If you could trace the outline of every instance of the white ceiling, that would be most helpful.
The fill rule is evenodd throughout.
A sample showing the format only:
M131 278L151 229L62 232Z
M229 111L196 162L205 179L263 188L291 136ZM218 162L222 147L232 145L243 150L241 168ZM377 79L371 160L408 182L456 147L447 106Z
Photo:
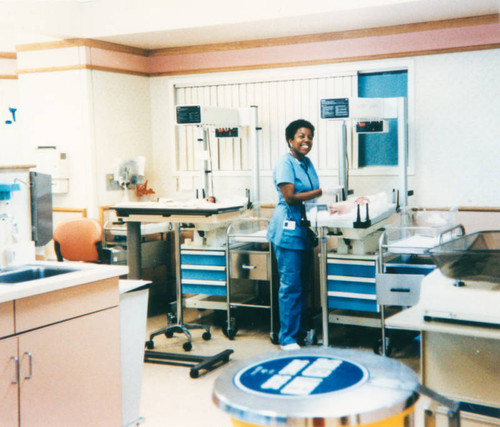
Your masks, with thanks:
M270 0L39 0L0 0L0 51L13 50L16 44L67 38L91 38L141 48L150 49L258 39L339 31L476 16L498 13L500 9L500 0Z

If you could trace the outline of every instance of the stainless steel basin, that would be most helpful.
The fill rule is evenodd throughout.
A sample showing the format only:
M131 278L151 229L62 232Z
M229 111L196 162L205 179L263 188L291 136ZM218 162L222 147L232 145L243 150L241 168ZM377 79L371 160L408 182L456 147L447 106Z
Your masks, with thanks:
M0 284L13 284L35 280L78 271L79 270L73 267L57 266L46 266L44 265L40 266L27 265L19 267L11 268L1 271L0 272Z

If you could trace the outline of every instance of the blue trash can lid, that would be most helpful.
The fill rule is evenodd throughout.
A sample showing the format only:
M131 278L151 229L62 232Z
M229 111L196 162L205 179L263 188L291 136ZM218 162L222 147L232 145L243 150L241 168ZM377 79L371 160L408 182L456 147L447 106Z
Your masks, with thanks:
M260 425L301 425L299 420L318 419L343 421L341 425L360 425L384 420L400 413L415 403L418 398L418 376L407 366L395 360L373 354L367 351L326 348L311 348L292 351L266 354L225 369L214 384L213 398L215 403L232 417L245 422Z

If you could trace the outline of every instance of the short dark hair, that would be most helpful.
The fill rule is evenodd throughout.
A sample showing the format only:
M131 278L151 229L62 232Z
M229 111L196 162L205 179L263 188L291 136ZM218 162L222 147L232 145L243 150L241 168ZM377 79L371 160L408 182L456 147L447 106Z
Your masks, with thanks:
M297 119L299 120L292 121L287 127L285 132L286 134L286 140L288 145L290 139L293 139L295 135L298 130L299 129L303 127L309 129L311 132L311 134L314 138L314 134L315 128L309 121L302 119Z

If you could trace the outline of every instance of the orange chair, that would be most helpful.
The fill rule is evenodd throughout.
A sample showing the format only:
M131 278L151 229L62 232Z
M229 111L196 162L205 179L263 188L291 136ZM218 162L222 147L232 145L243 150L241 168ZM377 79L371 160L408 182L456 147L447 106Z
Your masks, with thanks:
M57 226L53 233L54 247L58 261L78 261L103 263L103 250L102 246L103 232L103 228L97 220L90 218L79 218L77 219L69 220Z

